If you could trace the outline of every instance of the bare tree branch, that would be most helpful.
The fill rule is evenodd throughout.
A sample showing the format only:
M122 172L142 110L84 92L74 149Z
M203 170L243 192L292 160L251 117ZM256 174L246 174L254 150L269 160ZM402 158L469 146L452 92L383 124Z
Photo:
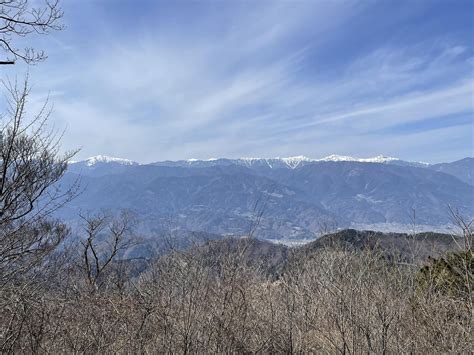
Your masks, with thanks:
M28 64L34 64L48 58L42 49L38 51L31 47L27 47L23 49L19 49L15 43L20 38L28 37L33 34L43 35L47 34L51 31L61 30L64 26L59 22L63 16L63 12L59 5L59 0L44 0L41 6L37 6L30 0L6 0L0 2L0 48L4 51L7 56L6 60L0 61L0 65L9 64L14 64L17 59L21 59Z

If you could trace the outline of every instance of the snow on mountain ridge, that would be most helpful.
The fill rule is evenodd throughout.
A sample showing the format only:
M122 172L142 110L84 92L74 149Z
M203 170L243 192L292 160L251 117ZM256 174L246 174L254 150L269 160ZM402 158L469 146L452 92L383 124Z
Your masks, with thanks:
M400 158L389 157L381 155L375 157L369 158L357 158L349 156L345 156L337 155L333 154L333 155L318 159L310 158L302 155L298 156L288 157L264 158L249 158L243 157L235 160L243 162L249 166L255 162L265 161L272 168L272 162L276 161L280 161L289 167L293 169L297 167L302 163L324 161L338 162L347 161L361 162L374 163L387 163L395 161L400 161Z
M278 163L282 164L289 168L294 169L306 163L317 162L351 162L374 163L388 164L393 163L401 165L405 165L406 164L416 166L428 166L431 164L420 162L412 162L404 161L398 158L381 155L369 158L358 158L350 156L345 156L333 154L319 159L310 158L302 155L298 156L288 157L264 158L250 157L243 157L235 159L222 159L225 160L233 161L244 166L251 167L255 164L265 164L272 168L279 166ZM209 162L219 160L221 160L213 158L205 160L195 159L188 159L187 161L189 164L201 162Z
M98 155L96 156L90 157L85 160L86 165L90 167L95 165L98 163L116 163L124 165L134 165L139 164L135 162L127 159L112 157L107 156L103 155ZM76 162L72 162L70 163L74 163Z
M303 156L295 156L293 157L287 157L279 158L281 157L271 158L263 158L243 157L234 160L242 163L246 166L251 167L255 163L265 162L270 168L274 167L275 162L281 162L290 168L295 169L301 162L312 162L317 160L313 159Z
M264 164L271 168L285 166L289 168L294 169L306 163L319 162L351 162L374 163L391 164L389 163L402 164L411 164L421 166L428 166L431 164L420 162L406 162L398 158L381 155L369 158L358 158L350 156L338 155L334 154L322 158L316 159L301 155L297 156L268 158L244 157L233 159L221 158L198 159L194 158L173 162L176 163L186 163L186 165L193 165L203 163L214 163L219 164L218 161L227 161L236 163L243 166L252 167L256 164ZM99 155L88 158L81 162L90 167L94 166L98 163L116 163L124 165L139 165L139 163L126 159L113 157L102 155ZM76 161L70 161L71 164L80 163ZM170 164L174 161L168 161Z
M381 155L371 158L357 158L349 156L345 156L337 155L334 154L320 159L317 160L320 161L350 161L363 162L384 163L393 161L397 161L401 160L399 158L389 157Z
M190 159L186 159L186 162L190 163L206 161L209 162L219 160L218 158L201 159L193 158L188 158Z
M303 162L312 162L317 160L313 159L312 159L305 156L295 156L293 157L279 158L275 158L281 160L287 165L291 168L295 168Z

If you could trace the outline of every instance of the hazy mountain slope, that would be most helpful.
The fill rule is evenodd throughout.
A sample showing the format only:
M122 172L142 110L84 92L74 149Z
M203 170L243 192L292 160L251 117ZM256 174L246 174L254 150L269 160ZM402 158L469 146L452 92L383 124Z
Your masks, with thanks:
M308 161L301 159L270 161L266 160L249 160L247 166L233 163L228 159L210 161L210 165L194 166L200 162L193 161L191 167L182 162L174 166L154 164L142 165L124 160L95 159L93 163L89 161L73 164L61 183L66 187L81 176L82 193L58 214L62 217L74 222L79 211L107 210L112 212L122 209L128 209L136 213L140 220L140 230L146 234L157 234L170 226L180 229L218 234L247 235L256 216L263 210L263 215L257 233L260 238L285 239L301 239L312 238L320 233L320 224L328 220L337 222L338 227L361 225L371 226L378 223L408 225L412 223L412 209L416 209L416 223L436 227L450 223L447 205L457 207L467 216L474 216L474 187L450 175L430 169L396 164L352 161Z
M264 208L264 216L259 227L259 236L270 238L297 237L304 238L311 237L310 229L318 218L331 216L317 201L306 201L304 194L296 189L279 184L268 178L248 173L247 169L231 167L227 170L221 168L189 169L162 167L133 167L126 173L101 176L82 176L82 183L85 187L84 191L61 212L62 216L69 219L75 219L74 212L81 210L107 210L112 211L123 208L133 211L147 224L149 229L166 224L175 225L188 230L204 231L212 233L245 235L249 233L249 229L260 210ZM65 178L71 181L75 179L74 173L69 173Z
M436 171L441 172L452 175L469 184L474 185L474 158L469 157L454 162L448 163L443 163L431 165L429 168Z
M472 186L468 185L449 175L422 168L381 164L369 164L354 162L319 162L298 169L272 172L269 176L280 183L292 187L296 186L305 193L308 200L316 200L328 210L350 220L365 223L390 222L405 223L411 223L411 210L416 209L417 223L436 225L449 222L447 211L448 204L455 206L471 216L474 209L474 190Z

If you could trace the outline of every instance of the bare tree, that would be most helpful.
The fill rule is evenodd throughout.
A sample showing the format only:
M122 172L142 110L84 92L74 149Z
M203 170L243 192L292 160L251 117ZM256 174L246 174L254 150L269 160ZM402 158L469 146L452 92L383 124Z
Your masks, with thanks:
M323 217L317 220L317 233L318 233L317 237L321 237L327 234L336 232L337 230L337 221L332 217Z
M7 55L6 60L0 61L0 64L14 64L15 60L19 58L29 64L33 64L42 61L47 58L46 54L41 50L38 51L31 47L27 47L23 49L19 49L17 44L18 40L29 36L33 34L38 34L42 35L47 34L52 30L59 30L63 28L62 24L60 23L63 13L59 5L59 0L44 0L41 6L35 6L39 2L35 2L28 0L0 0L0 46Z
M77 184L70 188L62 189L57 183L65 173L68 161L76 152L72 152L61 155L59 151L60 137L45 127L50 113L46 103L38 114L28 119L26 113L26 104L30 92L26 80L21 86L16 83L7 83L6 87L10 95L7 114L1 119L0 136L0 273L2 282L17 272L31 268L60 243L68 233L67 226L51 218L52 213L75 196Z
M129 235L131 231L131 216L124 211L120 217L111 220L106 215L84 216L80 216L84 222L84 230L86 234L86 238L82 243L83 248L82 253L82 265L86 275L89 285L96 289L100 288L104 282L103 276L107 270L108 266L116 259L120 250L124 249L130 245Z
M468 219L463 216L459 210L449 205L448 207L451 220L454 226L458 229L458 233L453 236L453 239L460 248L462 250L468 251L472 251L473 247L474 227L474 219ZM457 240L456 235L461 235L464 245L459 245Z

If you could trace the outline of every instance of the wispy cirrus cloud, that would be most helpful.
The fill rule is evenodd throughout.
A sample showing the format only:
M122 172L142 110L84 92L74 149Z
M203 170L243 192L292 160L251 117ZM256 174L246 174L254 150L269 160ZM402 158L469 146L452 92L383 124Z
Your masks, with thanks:
M453 159L472 154L472 125L455 117L473 116L473 50L460 14L453 12L449 21L458 21L440 30L414 16L432 4L395 10L394 4L370 4L319 2L274 2L254 3L206 3L188 4L146 3L147 9L117 6L112 13L105 11L103 2L88 3L84 11L93 7L101 21L95 32L90 29L85 32L94 36L95 42L87 42L74 18L70 19L71 32L55 36L53 52L57 55L39 68L32 69L33 78L40 83L37 88L38 96L49 90L55 105L54 124L68 127L64 142L67 147L82 146L81 157L98 154L122 156L141 161L221 156L278 156L303 154L316 157L333 153L360 155L387 154L430 161ZM452 149L446 141L450 133L462 141ZM391 16L390 21L373 21L373 13ZM138 20L126 30L121 28L130 18ZM427 124L433 121L451 120L452 124ZM416 132L409 130L417 122ZM405 124L406 130L396 129ZM398 22L403 27L392 27Z

